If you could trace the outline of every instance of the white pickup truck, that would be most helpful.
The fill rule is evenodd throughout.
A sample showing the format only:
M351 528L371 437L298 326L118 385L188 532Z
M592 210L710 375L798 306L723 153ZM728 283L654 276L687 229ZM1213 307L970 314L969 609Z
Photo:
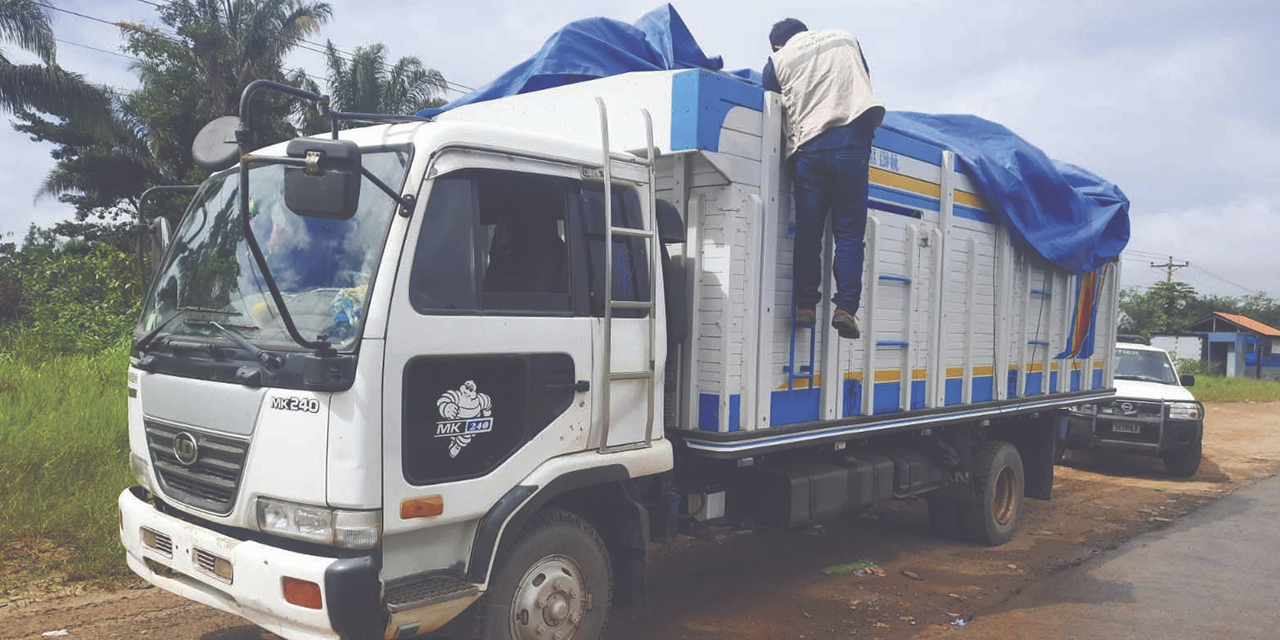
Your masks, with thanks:
M1189 375L1179 376L1169 354L1162 349L1135 343L1118 343L1115 353L1116 368L1114 374L1115 398L1102 403L1078 405L1070 414L1064 440L1058 450L1059 461L1068 449L1108 448L1144 453L1162 458L1166 471L1173 476L1188 477L1195 475L1201 462L1204 409L1187 388L1194 385L1196 377Z

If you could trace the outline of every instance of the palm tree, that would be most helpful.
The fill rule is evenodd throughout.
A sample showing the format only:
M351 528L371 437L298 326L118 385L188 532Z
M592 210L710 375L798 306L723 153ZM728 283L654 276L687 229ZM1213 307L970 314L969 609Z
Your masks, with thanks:
M401 57L393 64L387 65L387 47L381 43L356 47L349 61L339 54L331 41L326 46L328 84L334 108L342 111L366 113L412 113L427 107L438 105L447 85L444 77L438 70L426 67L419 58L412 56Z
M125 29L138 35L131 48L137 53L148 53L147 48L177 48L192 64L204 91L212 103L216 116L237 114L241 90L256 79L284 80L283 62L288 53L317 31L333 15L329 3L307 0L173 0L159 9L164 22L174 27L177 38L142 25L122 24ZM148 76L163 73L166 67L148 59L135 65L145 85ZM165 57L179 57L177 51L168 50Z
M327 83L333 109L346 112L388 114L412 114L422 109L442 105L447 82L440 71L425 66L419 58L412 56L401 57L391 65L387 64L387 47L381 43L356 47L350 58L345 57L329 40L326 44ZM314 110L305 105L300 114L303 129L309 133L326 130L330 125ZM319 86L301 70L294 70L289 76L288 82L313 92L320 92Z
M46 15L35 0L0 0L0 45L8 42L39 57L41 64L15 64L8 59L0 46L0 113L9 113L23 109L33 109L49 112L57 110L69 114L101 113L106 104L106 98L102 90L85 82L81 76L63 70L55 65L56 47L55 38Z

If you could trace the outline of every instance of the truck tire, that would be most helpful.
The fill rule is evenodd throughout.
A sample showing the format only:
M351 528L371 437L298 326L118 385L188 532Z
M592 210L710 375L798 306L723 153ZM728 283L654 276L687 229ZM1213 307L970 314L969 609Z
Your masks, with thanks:
M1197 472L1202 458L1202 443L1198 441L1193 448L1187 449L1167 451L1161 455L1165 470L1170 475L1183 478L1189 478Z
M974 543L990 546L1000 545L1011 539L1016 532L1020 517L1025 484L1024 471L1020 455L1016 447L1008 442L988 441L978 446L974 453L972 480L976 500L961 509L961 521L966 537Z
M489 591L476 603L471 637L475 640L600 640L611 605L612 570L606 546L593 527L583 519L568 511L552 508L542 510L531 519L509 544L504 544L496 563Z

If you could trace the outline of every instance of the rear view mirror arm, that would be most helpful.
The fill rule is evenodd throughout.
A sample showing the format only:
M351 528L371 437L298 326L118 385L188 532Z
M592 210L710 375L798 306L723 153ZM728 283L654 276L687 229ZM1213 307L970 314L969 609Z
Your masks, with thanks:
M289 335L293 341L304 347L328 354L334 351L326 335L319 335L315 341L304 338L299 331L292 317L252 230L249 213L249 164L282 164L296 166L305 166L306 160L297 158L264 157L245 154L241 159L239 171L239 211L242 223L243 234L270 294L273 302Z
M388 185L376 175L368 168L362 165L361 170L362 175L366 178L397 203L400 208L400 215L404 217L409 217L412 213L413 208L416 202L416 198L409 194L400 194L394 189Z
M146 227L145 206L154 196L165 193L189 193L193 194L198 191L201 185L162 185L149 188L143 192L139 198L136 210L136 227L138 235L137 256L141 287L144 293L149 283L145 268L142 242L144 233L148 232L149 227Z

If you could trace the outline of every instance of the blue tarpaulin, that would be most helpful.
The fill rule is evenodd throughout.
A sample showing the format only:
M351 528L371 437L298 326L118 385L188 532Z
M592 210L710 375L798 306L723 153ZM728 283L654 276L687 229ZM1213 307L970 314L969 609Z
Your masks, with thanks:
M961 169L973 180L1015 236L1052 263L1077 274L1092 271L1117 258L1129 239L1128 199L1118 187L1079 167L1051 159L1040 150L1001 125L971 115L939 115L890 111L884 120L884 127L958 154ZM630 72L695 68L722 71L722 59L705 54L673 6L665 5L647 14L633 25L607 18L590 18L572 22L553 34L536 54L479 89L446 105L444 109ZM730 74L759 86L760 73L746 70ZM419 114L431 116L443 110L427 110Z

